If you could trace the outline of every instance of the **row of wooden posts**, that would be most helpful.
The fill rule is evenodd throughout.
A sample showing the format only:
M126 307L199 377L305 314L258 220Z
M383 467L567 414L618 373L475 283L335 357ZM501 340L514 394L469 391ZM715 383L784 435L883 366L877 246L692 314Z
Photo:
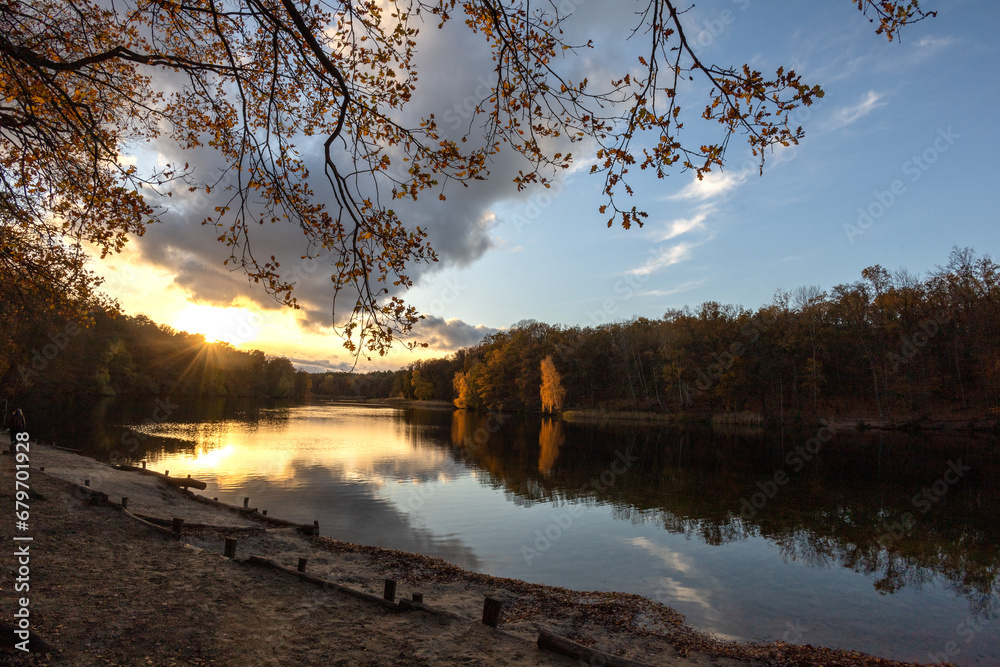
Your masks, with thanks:
M484 600L482 623L491 627L498 627L504 601L487 596ZM387 578L384 583L383 599L389 602L395 602L397 581ZM237 537L225 537L224 556L230 558L236 558ZM184 519L180 517L174 517L172 521L173 534L178 538L182 537L184 523ZM304 573L306 569L307 559L300 556L296 571ZM423 593L412 593L411 602L423 604ZM128 509L128 497L122 497L121 504L122 509ZM314 534L319 535L319 523L317 519L314 523ZM244 497L244 508L249 509L249 497ZM85 485L89 487L89 479L85 481ZM262 513L265 517L267 513L265 509ZM219 498L213 498L217 503Z
M498 599L487 596L484 600L482 623L493 628L498 627L503 607L503 601ZM396 603L396 595L397 581L392 579L384 579L383 599L391 603ZM236 558L237 539L233 537L225 537L224 556L228 558ZM308 561L306 557L299 557L296 572L305 573ZM410 601L419 604L424 604L423 594L414 592L411 596Z
M590 664L601 664L610 667L651 667L650 665L600 651L546 630L541 629L536 645L541 649L556 652ZM397 580L388 579L384 580L383 598L352 589L306 574L307 559L300 556L296 571L312 582L335 587L354 596L365 598L399 610L419 609L454 616L449 612L443 612L424 605L422 593L412 593L410 600L402 599L395 603ZM495 629L499 624L503 608L503 601L488 596L484 599L482 623ZM237 538L225 536L224 557L236 559ZM179 539L183 532L184 518L174 517L172 522L173 534ZM251 556L248 562L263 563L290 572L292 570L261 557ZM127 511L128 497L122 497L121 508ZM319 535L318 521L314 521L312 534ZM244 497L244 509L249 510L249 497ZM90 487L89 478L84 484Z

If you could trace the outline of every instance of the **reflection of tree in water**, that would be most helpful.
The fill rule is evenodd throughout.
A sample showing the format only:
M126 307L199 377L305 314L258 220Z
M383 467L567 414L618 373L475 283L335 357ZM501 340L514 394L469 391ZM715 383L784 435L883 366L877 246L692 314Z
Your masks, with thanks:
M678 432L656 427L562 424L558 449L550 448L557 430L551 422L511 417L476 449L459 448L452 451L486 473L482 482L503 489L514 503L575 502L610 504L614 518L635 523L654 523L669 531L716 546L760 536L776 545L784 559L823 568L844 567L869 576L877 590L888 595L907 587L920 587L943 576L978 616L1000 611L1000 494L997 487L1000 471L988 445L972 440L920 438L898 434L842 434L751 517L740 516L740 503L783 466L787 453L806 439L782 434L769 439L761 434L716 433L694 429ZM914 493L933 484L947 468L947 461L961 457L974 469L924 514L912 502ZM592 483L619 450L631 447L640 459L608 488ZM453 421L453 441L457 444L488 424L483 416L470 413Z
M538 468L544 477L549 476L559 454L559 449L565 439L562 430L562 420L543 419L539 433L539 459Z

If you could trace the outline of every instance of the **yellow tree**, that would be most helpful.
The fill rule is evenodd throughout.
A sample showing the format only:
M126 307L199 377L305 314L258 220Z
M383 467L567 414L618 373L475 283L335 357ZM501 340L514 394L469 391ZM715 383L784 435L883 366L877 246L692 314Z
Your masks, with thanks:
M556 369L551 354L542 360L541 365L541 376L542 380L540 390L542 407L542 411L548 413L557 412L561 410L565 396L565 390L562 385L562 380L561 376Z
M68 244L93 243L104 253L120 251L128 239L163 217L163 202L180 187L202 197L214 212L203 220L230 251L227 262L288 306L298 307L293 288L274 255L253 245L257 225L284 224L301 233L304 257L329 256L334 301L347 299L351 317L341 321L349 350L381 354L420 318L397 294L410 285L409 266L436 258L421 227L408 227L392 207L394 199L414 199L433 188L443 200L445 184L487 178L491 155L507 148L527 159L514 185L549 184L558 169L572 165L574 156L560 151L553 139L586 140L593 173L602 178L608 226L641 224L647 213L622 203L621 194L631 195L630 172L636 165L664 177L672 168L694 170L699 177L722 165L730 138L741 133L763 165L766 149L798 142L803 130L789 124L789 113L824 93L784 66L767 75L747 65L719 66L702 61L686 35L684 14L669 0L640 0L635 33L649 40L637 62L619 76L600 83L568 77L573 57L593 45L566 43L562 26L568 17L553 3L529 4L528 0L184 0L0 0L0 174L6 230ZM442 25L458 17L485 42L496 63L493 87L478 106L474 142L444 138L433 114L408 124L402 111L417 86L418 29L429 19ZM182 155L214 150L223 161L224 173L200 181L187 164L169 164L144 172L121 156L131 147L152 140L173 142ZM890 40L904 26L929 16L914 0L851 0ZM708 97L691 101L696 114L719 128L717 141L691 145L684 136L679 84L696 75L710 83ZM322 173L311 174L299 145L321 136Z

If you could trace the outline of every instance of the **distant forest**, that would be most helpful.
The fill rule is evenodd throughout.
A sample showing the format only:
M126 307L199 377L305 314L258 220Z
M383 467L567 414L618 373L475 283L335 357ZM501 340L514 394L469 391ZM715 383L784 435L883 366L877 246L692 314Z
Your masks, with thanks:
M0 369L3 396L75 394L106 395L190 395L295 398L314 396L447 401L465 409L531 412L570 410L647 412L689 416L746 413L760 419L785 421L827 415L891 418L1000 417L1000 267L987 256L956 247L946 263L921 279L903 270L890 272L877 265L863 270L860 280L824 291L814 286L776 293L772 302L755 310L708 301L696 309L670 310L660 319L643 318L591 327L567 327L525 320L445 358L419 361L399 371L304 373L285 358L240 350L137 317L120 315L98 302L85 313L70 318L60 309L2 319Z
M125 316L99 308L86 314L80 320L51 316L24 323L8 341L0 360L5 396L50 396L63 394L108 396L123 395L189 395L276 398L304 398L308 393L309 374L296 370L288 358L267 356L261 350L241 351L226 343L207 343L202 335L176 331L142 316Z
M447 358L421 361L394 373L329 373L313 375L312 392L318 395L453 401L460 408L530 412L542 412L543 361L550 358L562 400L548 400L546 408L693 414L748 412L765 419L795 420L810 415L846 414L859 417L916 418L954 415L1000 417L1000 265L972 250L954 248L947 263L920 279L905 270L890 272L878 265L863 270L860 280L824 291L814 286L776 293L772 302L755 310L708 301L696 309L669 310L661 319L641 319L591 327L563 327L525 320Z

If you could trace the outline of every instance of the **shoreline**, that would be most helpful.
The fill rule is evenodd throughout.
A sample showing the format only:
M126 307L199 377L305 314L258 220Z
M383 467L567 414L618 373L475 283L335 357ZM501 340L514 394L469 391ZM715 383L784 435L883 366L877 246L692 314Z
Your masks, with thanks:
M279 521L241 508L196 501L188 494L154 476L119 470L85 456L32 444L32 473L42 485L70 487L64 491L78 506L62 520L72 523L80 512L113 513L116 520L134 523L134 532L147 532L144 549L156 552L166 538L168 548L195 550L202 562L190 569L209 569L220 562L244 571L242 576L263 577L289 588L289 575L281 572L252 572L245 566L251 555L264 557L293 570L299 558L307 558L310 575L378 597L385 578L397 580L404 595L422 591L426 604L455 617L447 622L483 633L487 628L479 623L484 597L491 596L505 601L499 630L486 632L499 647L509 640L518 644L526 662L502 662L510 647L488 664L565 664L547 661L554 654L533 646L539 632L545 629L607 653L649 664L731 665L773 663L864 665L909 665L846 651L782 644L753 644L723 641L686 625L681 614L657 602L632 594L584 592L494 577L465 570L440 559L405 552L342 542L325 536L302 535L293 527L272 525ZM176 515L202 527L185 532L180 543L115 511L116 500L128 493L128 511L168 521ZM461 645L433 639L434 648L424 647L425 664L450 664ZM58 615L56 609L86 608L87 600L44 600L56 590L36 594L49 604L40 616ZM239 533L236 561L222 559L225 532ZM109 495L99 508L84 503L82 488ZM397 615L415 621L414 612L370 619L365 623L395 624ZM49 637L53 622L34 627L46 641L58 645L58 633ZM157 582L160 575L154 571L130 573L137 582ZM227 592L209 588L201 591L203 598L224 597ZM50 554L69 546L57 540L43 547ZM10 458L4 460L5 476L12 477ZM112 569L131 569L130 563L115 562ZM112 595L109 582L96 595ZM141 591L122 591L130 596L141 596ZM90 487L80 487L81 479L90 480ZM96 523L107 528L108 517ZM321 589L317 594L338 595ZM73 571L62 573L72 579Z

